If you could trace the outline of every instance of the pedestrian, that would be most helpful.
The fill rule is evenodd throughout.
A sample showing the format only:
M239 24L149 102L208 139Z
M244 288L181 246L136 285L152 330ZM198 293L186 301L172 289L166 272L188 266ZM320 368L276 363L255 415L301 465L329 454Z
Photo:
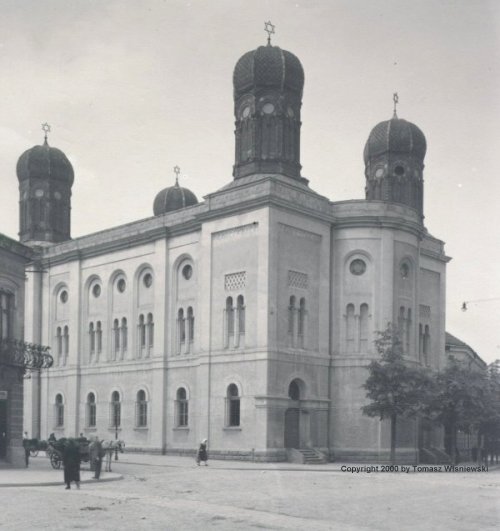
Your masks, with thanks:
M203 461L206 467L207 466L208 466L207 442L208 442L206 438L201 441L197 454L196 461L198 466L200 466L200 462Z
M25 454L25 461L26 469L29 465L30 449L30 441L28 437L28 432L24 432L23 443L24 450Z
M76 484L78 490L80 487L80 457L79 446L74 439L68 439L64 447L63 454L64 476L64 481L66 485L66 489L71 489L70 485L73 480Z
M95 471L94 472L94 479L99 480L102 466L102 460L105 452L100 441L96 435L92 441L89 447L89 453L91 465L91 470Z

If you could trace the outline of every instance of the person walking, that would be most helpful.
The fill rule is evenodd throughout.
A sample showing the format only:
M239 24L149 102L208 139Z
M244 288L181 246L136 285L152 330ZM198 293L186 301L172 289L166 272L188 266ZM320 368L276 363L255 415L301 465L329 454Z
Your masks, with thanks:
M80 457L79 446L74 439L68 439L63 452L64 480L67 489L71 489L70 485L73 480L76 484L78 490L80 487Z
M26 469L29 465L30 449L30 441L28 437L28 433L24 431L23 444L25 455L25 461Z
M94 472L94 479L99 480L102 466L102 460L105 452L100 441L96 435L92 441L89 447L89 451L91 464L91 468Z
M208 462L207 444L208 442L206 438L201 441L197 454L196 461L198 466L200 466L200 462L204 462L205 466L208 466L207 460Z

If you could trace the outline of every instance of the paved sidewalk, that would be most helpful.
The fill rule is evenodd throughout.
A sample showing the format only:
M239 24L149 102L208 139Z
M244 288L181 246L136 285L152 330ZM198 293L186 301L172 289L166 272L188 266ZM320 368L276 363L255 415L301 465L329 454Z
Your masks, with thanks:
M28 468L16 468L10 467L0 468L0 487L50 486L64 486L63 469L53 469L48 459L44 456L38 456L34 458L30 458L30 464ZM93 479L94 473L90 471L88 467L83 467L81 471L81 483L96 483L119 480L124 478L121 474L115 473L102 472L99 480ZM73 483L72 488L76 488Z

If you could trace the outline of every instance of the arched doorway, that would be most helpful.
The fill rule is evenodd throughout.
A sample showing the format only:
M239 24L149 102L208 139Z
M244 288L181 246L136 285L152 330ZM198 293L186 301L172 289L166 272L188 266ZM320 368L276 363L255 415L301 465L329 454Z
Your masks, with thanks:
M288 396L290 403L290 407L285 411L284 442L285 448L300 448L301 439L300 434L300 400L303 393L303 381L296 379L289 384L288 392Z

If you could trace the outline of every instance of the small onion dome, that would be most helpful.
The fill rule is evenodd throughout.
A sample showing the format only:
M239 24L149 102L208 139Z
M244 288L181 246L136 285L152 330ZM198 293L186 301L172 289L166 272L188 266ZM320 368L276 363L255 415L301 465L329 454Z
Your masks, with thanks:
M388 152L409 155L411 155L423 162L426 152L426 140L422 131L414 124L403 119L393 117L392 119L377 124L372 130L365 145L364 154L364 161L366 165L369 160Z
M154 201L153 207L154 215L156 216L198 204L198 200L193 192L186 188L179 186L178 181L174 186L168 187L158 193Z
M298 58L291 53L278 47L268 44L246 53L239 59L235 67L233 75L234 97L236 98L256 88L275 88L281 91L285 89L298 93L301 98L304 82L304 71Z
M65 154L61 150L49 146L46 141L43 146L35 146L23 153L18 160L16 170L18 179L20 182L31 178L50 179L67 182L71 186L74 180L74 171L72 166Z

